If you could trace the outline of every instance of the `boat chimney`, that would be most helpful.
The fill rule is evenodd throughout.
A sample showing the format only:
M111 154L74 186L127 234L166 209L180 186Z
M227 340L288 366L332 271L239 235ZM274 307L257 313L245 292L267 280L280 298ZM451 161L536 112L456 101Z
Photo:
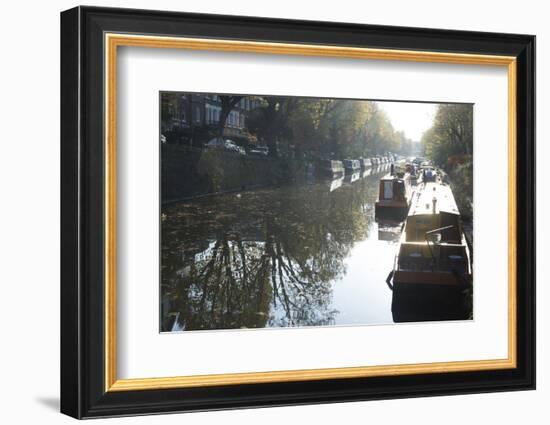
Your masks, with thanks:
M436 212L437 199L435 196L432 200L433 210L434 215Z

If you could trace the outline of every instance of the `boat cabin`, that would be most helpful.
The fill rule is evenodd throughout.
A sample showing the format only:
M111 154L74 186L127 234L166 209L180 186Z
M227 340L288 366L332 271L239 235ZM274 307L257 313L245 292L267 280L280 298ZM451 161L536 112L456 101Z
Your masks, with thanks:
M330 160L324 160L319 163L320 170L322 175L329 177L333 177L342 176L344 173L344 167L342 161Z
M362 158L358 161L360 161L360 165L362 169L365 169L370 167L374 164L372 164L370 159L368 158Z
M379 197L375 204L375 218L391 217L403 219L406 215L411 201L412 191L408 173L397 173L394 175L388 174L380 180L379 187Z
M353 173L359 171L361 167L360 164L359 160L347 159L346 158L343 162L344 167L346 173Z

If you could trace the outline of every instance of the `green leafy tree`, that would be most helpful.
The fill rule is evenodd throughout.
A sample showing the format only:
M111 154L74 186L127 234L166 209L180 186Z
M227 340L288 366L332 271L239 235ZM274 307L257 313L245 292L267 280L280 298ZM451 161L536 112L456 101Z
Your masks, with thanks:
M331 147L331 151L336 153L341 157L351 157L366 156L368 152L366 133L366 125L372 114L372 102L360 101L338 100L333 107L320 124L320 131L324 133L324 137L328 140L327 144Z
M424 133L421 142L424 147L424 154L449 172L451 184L454 196L463 219L472 220L473 214L473 106L464 104L446 104L439 105L432 127Z
M422 140L425 150L425 154L429 157L436 163L442 166L446 166L449 158L458 155L471 156L473 148L473 109L471 105L461 104L443 104L438 106L433 125L423 136Z
M277 156L277 146L279 141L291 138L290 137L289 121L299 100L294 98L274 96L259 97L263 104L261 107L257 108L250 113L247 121L247 125L250 132L257 135L259 139L269 147L269 152L270 156Z

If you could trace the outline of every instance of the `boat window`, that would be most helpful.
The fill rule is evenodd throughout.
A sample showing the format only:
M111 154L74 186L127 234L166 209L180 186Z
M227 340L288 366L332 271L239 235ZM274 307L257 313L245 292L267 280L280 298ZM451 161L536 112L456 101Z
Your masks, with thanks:
M384 199L393 199L393 181L384 181Z

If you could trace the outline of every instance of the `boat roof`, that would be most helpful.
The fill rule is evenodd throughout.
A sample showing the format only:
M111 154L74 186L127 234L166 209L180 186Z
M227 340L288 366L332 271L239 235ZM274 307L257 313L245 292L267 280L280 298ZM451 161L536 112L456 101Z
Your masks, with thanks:
M409 211L409 216L415 215L447 213L459 215L459 211L451 189L449 186L438 183L430 182L425 184L417 190L413 198L411 207ZM433 198L437 199L435 213L433 210Z

